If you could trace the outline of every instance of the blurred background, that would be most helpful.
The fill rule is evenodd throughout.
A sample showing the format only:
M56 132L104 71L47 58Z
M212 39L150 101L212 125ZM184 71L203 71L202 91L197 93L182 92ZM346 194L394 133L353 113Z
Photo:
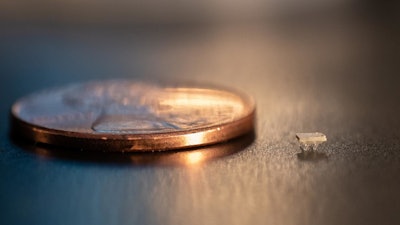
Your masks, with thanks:
M316 74L327 82L338 80L329 75L346 77L365 87L365 95L374 98L376 89L368 85L385 86L388 93L396 91L395 79L398 72L399 7L393 2L346 0L292 0L216 1L212 0L200 1L111 1L107 0L95 1L86 0L56 1L39 0L35 1L19 0L13 1L1 0L0 5L0 29L1 84L16 84L15 96L31 91L39 87L62 84L82 79L86 80L113 77L127 77L153 79L185 79L226 84L228 80L250 90L255 85L265 85L275 82L274 78L290 83L290 77L306 76L299 83ZM353 83L344 82L342 89L350 91ZM251 83L247 79L255 79L261 82ZM389 101L393 94L383 99ZM32 83L39 85L33 89Z
M199 2L195 1L185 1L175 0L167 2L158 0L148 1L111 1L107 0L97 1L84 0L58 1L39 0L34 2L23 0L15 1L1 1L1 16L2 22L11 24L69 26L80 26L84 25L95 26L116 26L120 25L135 26L178 24L192 26L199 24L206 24L210 25L222 23L233 23L237 24L253 22L260 23L282 20L315 19L321 17L339 17L346 13L357 14L367 14L371 17L393 20L398 8L394 2L388 1L384 3L372 0L361 1L357 0L325 0L321 1L311 0L302 0L298 1L290 0L276 1L278 0L231 1L221 0L223 1L208 0Z
M129 1L93 0L0 0L0 221L6 224L235 224L378 224L382 222L395 224L399 221L400 199L399 189L400 153L400 103L399 79L400 65L400 8L394 1L352 0L214 0L194 1L172 0ZM254 97L257 103L257 119L256 138L252 144L225 158L188 168L166 168L133 166L59 158L23 150L8 139L9 108L16 99L32 92L45 88L90 80L125 78L152 80L184 80L228 86L244 91ZM294 138L295 132L321 131L327 135L328 143L321 149L323 157L310 158L300 154Z

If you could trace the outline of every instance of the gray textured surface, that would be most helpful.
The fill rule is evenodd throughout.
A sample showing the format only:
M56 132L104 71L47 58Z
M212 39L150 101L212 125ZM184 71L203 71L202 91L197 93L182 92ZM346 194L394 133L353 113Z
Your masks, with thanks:
M349 20L321 21L310 26L263 25L246 27L177 30L168 32L151 32L139 30L117 31L37 29L5 30L0 39L1 74L0 93L1 98L0 125L0 224L328 224L397 224L400 220L400 111L398 81L398 67L397 34L380 32L380 26ZM181 79L212 83L241 89L254 96L257 103L257 128L254 142L235 154L198 164L185 166L133 165L125 163L79 159L79 154L73 157L51 156L47 150L30 151L26 148L12 143L8 136L8 109L15 99L36 90L73 82L116 77L131 77L137 79ZM327 135L328 142L319 147L320 155L301 155L294 133L318 131Z

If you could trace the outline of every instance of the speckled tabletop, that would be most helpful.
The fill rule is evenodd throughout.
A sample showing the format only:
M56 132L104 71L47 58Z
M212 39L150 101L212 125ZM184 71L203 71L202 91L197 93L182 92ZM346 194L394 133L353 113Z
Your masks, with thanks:
M301 224L398 224L400 220L400 100L397 34L380 32L380 26L349 19L343 22L323 21L312 26L297 24L295 29L281 25L266 25L235 27L191 28L173 28L161 31L141 29L64 29L48 28L3 30L0 37L0 102L0 224ZM254 135L205 149L162 155L105 155L97 156L23 143L9 138L9 110L12 103L19 97L44 88L90 80L109 78L184 80L222 85L239 89L253 96L257 103L257 127ZM327 135L328 141L314 154L301 153L294 133L317 131ZM205 155L199 160L190 160L192 151Z

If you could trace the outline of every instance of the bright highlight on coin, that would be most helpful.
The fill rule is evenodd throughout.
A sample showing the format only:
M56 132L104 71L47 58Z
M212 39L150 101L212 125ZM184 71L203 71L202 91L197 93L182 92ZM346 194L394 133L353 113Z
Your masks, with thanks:
M313 151L317 149L318 146L322 143L327 141L326 135L322 134L324 133L315 132L313 133L296 133L296 137L298 140L300 144L300 148L304 151L309 151L309 150Z
M208 88L200 86L187 86L165 85L137 82L126 80L113 80L78 84L44 91L30 95L17 101L12 107L12 129L14 134L37 142L86 150L109 151L159 151L207 145L224 141L240 136L253 130L254 124L255 105L253 100L244 94L223 89Z

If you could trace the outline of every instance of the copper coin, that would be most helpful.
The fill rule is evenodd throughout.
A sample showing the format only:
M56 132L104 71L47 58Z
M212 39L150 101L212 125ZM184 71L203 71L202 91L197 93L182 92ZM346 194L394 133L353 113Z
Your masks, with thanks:
M202 86L174 85L166 85L138 82L127 80L111 80L83 83L44 91L30 95L19 100L12 106L11 112L13 133L37 142L86 150L111 151L159 151L207 145L228 140L252 131L254 127L255 104L252 98L241 93L219 88L207 88Z

